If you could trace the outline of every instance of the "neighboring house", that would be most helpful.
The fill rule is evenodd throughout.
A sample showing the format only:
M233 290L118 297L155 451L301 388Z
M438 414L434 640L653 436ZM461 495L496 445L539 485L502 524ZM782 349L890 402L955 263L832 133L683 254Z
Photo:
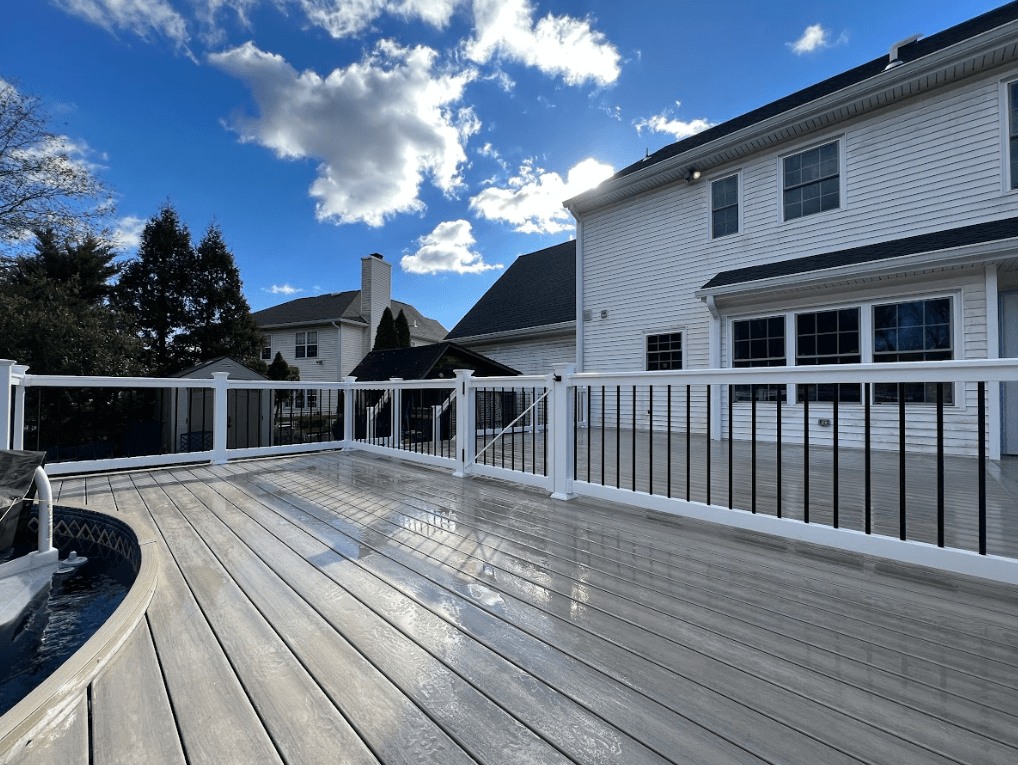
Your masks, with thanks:
M388 381L392 379L419 380L454 379L456 369L471 369L475 377L502 377L520 375L518 371L453 342L441 343L413 348L376 351L369 353L351 374L361 381ZM403 432L415 431L430 433L433 407L439 407L442 438L448 438L452 424L453 410L451 406L455 384L447 390L406 390L400 397ZM512 391L492 390L479 393L476 400L477 414L481 422L502 427L510 424L519 414L523 399ZM374 434L389 435L389 398L368 394L369 404L376 408ZM367 419L359 416L355 427L357 437L365 436Z
M386 307L390 308L395 318L402 309L410 327L412 346L436 343L444 338L446 330L439 322L425 317L412 305L391 299L391 266L378 253L362 258L362 278L361 289L293 300L251 314L266 335L261 357L269 364L279 351L287 363L300 369L300 381L319 382L338 381L349 374L371 349L379 322Z
M548 374L554 364L573 363L576 358L576 241L567 242L520 256L514 262L449 333L447 338L488 357L515 368L524 374Z
M886 55L662 149L565 203L577 219L578 307L578 367L595 372L984 358L1018 354L1018 6L1011 4L929 37L897 44ZM756 396L797 408L805 395L821 414L837 394L843 418L862 411L860 386L760 386ZM1018 389L1008 383L1001 398L991 386L988 421L991 452L1018 453ZM895 449L897 388L893 384L873 386L875 440ZM917 442L934 432L931 385L908 385L910 436ZM975 432L975 386L948 386L948 409L959 434ZM746 436L749 389L735 392L735 437ZM722 391L713 386L713 435L729 432ZM703 389L694 404L694 428L705 428ZM972 449L972 436L957 435L948 448ZM845 426L843 439L861 439L859 429Z
M214 395L212 389L167 389L163 398L163 445L166 452L187 452L213 449ZM227 391L227 448L244 448L270 445L271 391L235 389ZM266 377L246 367L230 357L218 357L169 376L175 378L212 380L214 372L227 372L230 380L267 381Z

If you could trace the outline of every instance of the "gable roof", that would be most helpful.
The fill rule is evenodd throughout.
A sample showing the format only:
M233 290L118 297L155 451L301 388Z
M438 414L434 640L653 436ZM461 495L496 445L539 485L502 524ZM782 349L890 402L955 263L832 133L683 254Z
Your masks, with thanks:
M547 248L519 256L447 335L450 340L572 322L576 320L576 242L572 240Z
M455 369L474 369L477 376L517 376L520 372L455 343L443 342L435 344L394 350L371 351L352 371L351 375L362 381L387 381L393 378L409 380L434 379L453 379Z
M217 372L228 372L232 380L265 380L270 379L263 375L245 366L238 361L228 356L222 356L204 361L196 365L168 376L172 378L211 379L212 373Z
M840 267L870 263L924 253L1014 238L1018 238L1018 217L1009 218L934 232L831 252L720 272L704 285L700 290L709 291L723 287L769 279L808 273Z
M347 291L297 299L255 312L251 315L260 327L272 327L305 324L320 324L343 320L364 324L368 323L361 314L361 290ZM435 342L445 338L446 330L438 321L423 316L413 305L392 299L390 306L395 317L402 308L410 326L412 337L426 341Z
M877 80L889 67L889 55L885 54L868 62L669 145L624 168L598 186L566 201L566 207L586 206L595 202L614 201L622 196L619 181L699 148L784 115L788 115L821 100L873 80L876 87L881 82L894 89L894 93L877 98L877 107L886 105L898 98L907 97L935 84L944 85L950 80L967 75L978 69L998 65L1007 58L1001 55L982 56L979 67L966 66L954 67L950 77L936 76L922 86L907 84L903 87L890 82L888 78ZM898 62L908 64L930 57L953 46L1018 20L1018 2L1012 2L937 33L902 46L898 53ZM814 115L809 120L811 127L793 129L793 134L799 135L819 125L829 126L829 114L818 120ZM730 150L733 141L728 145L720 144L716 150L724 153L727 162L735 156ZM853 107L850 112L853 117L865 109ZM680 176L662 178L662 183L678 180ZM1010 56L1016 54L1013 44L1008 46ZM762 145L771 146L775 142L769 138ZM646 188L633 188L633 194Z

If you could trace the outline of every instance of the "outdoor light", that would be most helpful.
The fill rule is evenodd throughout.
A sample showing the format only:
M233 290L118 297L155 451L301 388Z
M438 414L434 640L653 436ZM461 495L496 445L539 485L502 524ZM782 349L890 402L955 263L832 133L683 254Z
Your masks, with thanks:
M687 182L690 183L699 179L701 175L700 171L692 167L687 169L684 177Z

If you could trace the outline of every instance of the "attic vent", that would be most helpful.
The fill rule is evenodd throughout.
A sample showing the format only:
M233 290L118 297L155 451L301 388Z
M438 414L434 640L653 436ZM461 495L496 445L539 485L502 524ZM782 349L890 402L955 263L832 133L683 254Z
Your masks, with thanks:
M583 309L583 321L592 321L592 309Z

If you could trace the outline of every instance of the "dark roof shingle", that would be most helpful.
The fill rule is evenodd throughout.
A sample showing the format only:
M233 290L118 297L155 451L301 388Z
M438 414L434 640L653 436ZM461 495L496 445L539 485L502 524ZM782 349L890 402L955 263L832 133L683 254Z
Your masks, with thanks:
M563 323L576 320L576 242L572 240L545 249L519 256L513 263L448 334L449 339L470 337Z
M402 349L372 351L352 370L351 375L362 381L385 381L395 378L414 380L442 378L452 379L455 369L474 369L477 376L511 376L520 375L518 371L450 341L434 344Z
M766 279L824 270L849 265L854 265L975 244L1018 237L1018 217L1014 217L898 239L831 252L720 272L700 289L707 290Z

